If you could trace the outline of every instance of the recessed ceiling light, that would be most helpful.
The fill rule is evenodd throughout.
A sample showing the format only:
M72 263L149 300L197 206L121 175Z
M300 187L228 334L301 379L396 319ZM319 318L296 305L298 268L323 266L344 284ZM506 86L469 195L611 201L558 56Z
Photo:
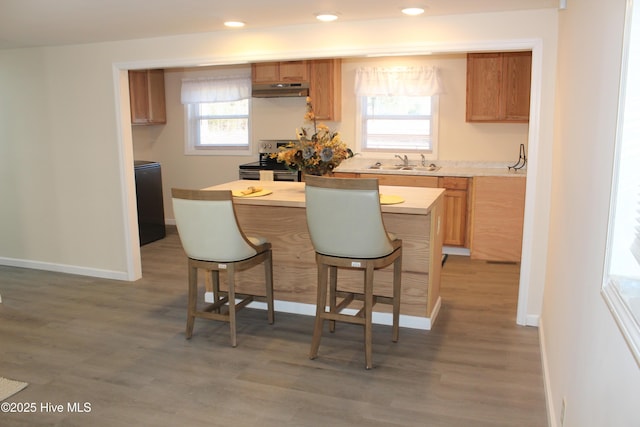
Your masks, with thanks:
M225 26L233 28L240 28L245 26L245 23L241 21L227 21L223 23Z
M336 14L328 13L321 13L316 15L316 18L321 21L325 22L329 22L334 21L338 19L338 17Z
M402 13L406 14L407 15L414 16L422 14L425 10L423 8L417 7L410 7L402 9Z

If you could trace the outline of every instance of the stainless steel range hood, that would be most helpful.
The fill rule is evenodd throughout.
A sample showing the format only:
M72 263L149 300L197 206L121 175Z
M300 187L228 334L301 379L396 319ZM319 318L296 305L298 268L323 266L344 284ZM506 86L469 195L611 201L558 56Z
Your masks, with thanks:
M264 84L252 84L252 97L259 98L295 97L306 97L309 93L309 85L306 81L301 83L286 83Z

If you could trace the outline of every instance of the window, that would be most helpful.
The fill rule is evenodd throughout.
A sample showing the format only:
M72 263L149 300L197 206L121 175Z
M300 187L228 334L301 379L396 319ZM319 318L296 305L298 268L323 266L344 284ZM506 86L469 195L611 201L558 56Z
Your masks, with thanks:
M437 108L437 96L363 96L361 109L362 129L361 151L418 151L425 154L435 154L434 143L437 139L434 134L434 125Z
M627 2L628 6L625 27L625 37L621 78L619 111L613 183L603 289L603 295L639 365L640 365L640 170L637 166L640 162L640 81L636 77L640 71L640 9Z
M250 150L249 119L251 84L249 76L218 77L183 80L181 96L186 112L186 142L185 153L200 155L246 155L251 154Z
M195 150L249 150L249 99L244 99L240 101L207 103L188 104L187 109L189 147Z
M361 68L356 71L355 93L360 99L358 123L359 142L357 150L363 152L419 152L431 159L437 159L438 94L443 93L439 70L434 67L395 67L391 68Z

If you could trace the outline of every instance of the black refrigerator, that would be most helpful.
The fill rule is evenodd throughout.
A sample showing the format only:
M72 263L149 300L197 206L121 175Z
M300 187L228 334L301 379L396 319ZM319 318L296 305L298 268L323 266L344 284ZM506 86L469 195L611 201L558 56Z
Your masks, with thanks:
M166 236L164 213L161 168L158 162L138 160L134 162L138 216L139 236L141 246L163 238Z

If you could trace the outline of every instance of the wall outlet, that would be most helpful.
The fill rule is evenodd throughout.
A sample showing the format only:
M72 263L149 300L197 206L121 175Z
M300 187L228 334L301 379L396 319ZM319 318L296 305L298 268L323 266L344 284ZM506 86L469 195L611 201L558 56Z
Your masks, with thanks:
M563 397L561 404L560 419L560 425L561 427L564 426L565 417L566 409L566 397Z

